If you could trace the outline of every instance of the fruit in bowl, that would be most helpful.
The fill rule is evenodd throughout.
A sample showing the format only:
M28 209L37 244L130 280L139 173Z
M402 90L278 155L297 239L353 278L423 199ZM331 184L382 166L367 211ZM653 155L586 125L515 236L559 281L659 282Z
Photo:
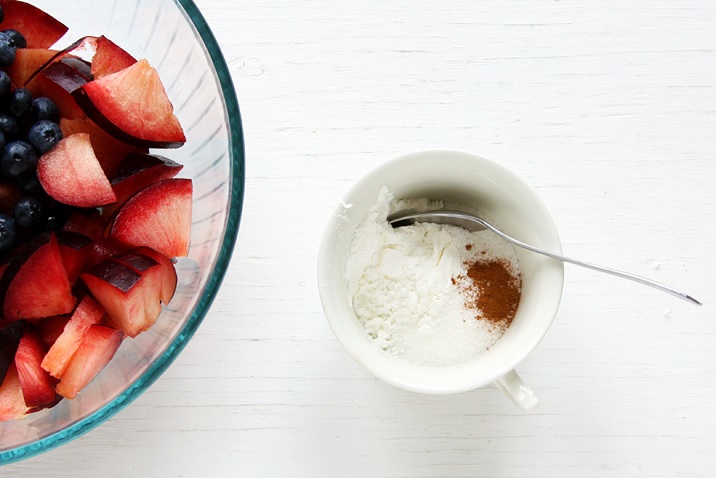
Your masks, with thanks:
M238 229L243 181L243 156L238 108L224 61L204 21L192 3L151 0L136 5L132 17L99 14L89 1L73 3L62 18L52 16L53 3L31 5L20 0L0 1L0 167L0 422L0 462L20 459L62 443L92 428L135 398L167 367L201 322L225 272ZM151 28L159 19L175 22L169 45ZM93 11L101 16L95 22L108 28L107 35L87 34L85 18ZM198 72L198 84L184 84L192 76L177 75L177 68Z

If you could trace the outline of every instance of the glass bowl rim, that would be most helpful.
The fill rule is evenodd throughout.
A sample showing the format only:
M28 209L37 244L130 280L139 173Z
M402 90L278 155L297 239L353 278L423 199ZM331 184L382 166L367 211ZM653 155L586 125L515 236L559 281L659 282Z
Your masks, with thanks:
M0 452L0 466L31 457L60 446L88 432L119 412L132 402L159 378L184 348L203 320L216 295L225 275L235 244L240 222L243 203L245 176L245 157L243 131L238 101L228 67L214 35L193 0L174 0L185 12L189 20L194 26L203 42L212 64L223 93L228 123L230 166L231 170L229 208L226 227L214 270L190 318L161 356L157 358L139 378L120 395L99 409L68 427L57 431L48 436L31 443Z

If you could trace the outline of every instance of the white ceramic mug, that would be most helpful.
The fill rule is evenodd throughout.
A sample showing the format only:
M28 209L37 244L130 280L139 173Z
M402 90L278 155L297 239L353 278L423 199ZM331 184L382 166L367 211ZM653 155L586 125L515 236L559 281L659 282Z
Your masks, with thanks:
M386 184L397 199L422 197L469 205L487 214L504 232L525 242L561 254L561 244L553 221L543 202L523 181L499 164L472 154L458 151L437 150L411 153L387 162L369 173L350 190L333 214L324 233L319 254L318 275L320 297L328 321L340 343L354 359L381 380L407 390L436 394L456 393L474 389L495 382L524 410L536 407L538 401L534 393L517 375L515 368L536 346L549 328L558 309L563 287L563 263L516 247L522 273L522 295L516 315L509 328L494 346L470 361L458 365L438 367L416 365L390 355L374 345L358 320L350 303L346 284L345 267L350 247L355 231L377 199L380 188Z

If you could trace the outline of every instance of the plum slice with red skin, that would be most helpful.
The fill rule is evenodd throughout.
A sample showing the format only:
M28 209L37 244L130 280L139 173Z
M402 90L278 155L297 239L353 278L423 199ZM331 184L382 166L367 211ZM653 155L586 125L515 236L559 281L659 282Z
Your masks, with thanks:
M87 36L79 39L67 47L61 50L45 50L48 51L54 51L52 55L47 57L43 63L37 65L34 71L30 74L25 83L28 84L40 73L44 71L49 66L64 59L82 60L82 64L76 63L74 61L64 62L68 65L75 65L82 73L82 77L89 81L93 79L91 72L91 67L90 63L95 51L97 37L91 36Z
M77 280L81 271L85 268L88 260L92 239L82 234L75 232L62 230L55 233L60 247L60 251L68 278L71 284L74 284Z
M134 64L117 72L89 82L72 92L77 103L92 120L110 134L124 142L138 146L152 148L176 148L186 143L186 138L157 72L146 60L142 59Z
M117 199L115 203L103 207L101 216L110 217L120 207L124 204L129 197L148 186L161 180L173 178L182 170L183 166L163 156L153 154L131 153L126 156L119 166L116 176L112 179L111 183Z
M162 290L160 265L156 264L145 270L140 272L114 259L107 259L95 265L80 276L92 295L105 309L115 325L130 337L135 337L155 323L161 311L160 299Z
M15 63L7 67L7 72L13 84L17 87L24 87L37 72L57 55L58 51L44 48L21 48L16 51Z
M72 211L62 228L62 231L72 232L80 234L93 240L97 240L103 237L105 228L104 219L97 209L81 209Z
M33 324L46 348L49 350L64 330L65 326L70 321L70 316L66 315L58 315L56 316L47 317L39 320Z
M54 401L56 380L45 370L41 367L41 363L46 353L46 349L38 334L30 327L26 327L17 349L15 357L15 363L25 402L28 407L41 407Z
M161 285L159 297L162 303L168 304L172 298L176 289L177 281L177 274L171 259L159 252L147 247L137 247L113 258L115 260L124 264L142 275L144 280L150 280ZM148 274L152 274L152 278L147 278ZM154 268L155 264L160 267Z
M34 70L30 70L26 80L30 80L48 66L65 58L79 58L92 65L89 71L91 75L90 79L97 78L119 71L133 64L137 61L123 49L104 36L85 36L77 40L62 50L44 50L54 52L50 55L44 53L45 58L43 62L33 61L31 66L24 67L25 71L34 66Z
M80 207L94 207L115 202L116 196L95 155L91 144L90 135L86 133L77 133L64 138L51 150L42 155L38 163L37 174L40 182L49 196L62 203Z
M30 244L10 262L0 281L0 298L3 305L3 313L5 321L11 321L24 318L29 319L42 318L50 316L70 313L74 308L77 299L72 295L70 283L65 270L62 255L55 235L50 234L45 243L43 238L38 238L35 244Z
M48 97L57 105L61 118L78 119L86 118L86 114L77 104L71 93L82 85L91 80L90 66L81 60L73 58L65 58L51 64L35 74L32 78L27 81L26 86L31 92L34 97Z
M88 133L97 159L108 178L112 178L116 175L121 163L128 154L135 153L147 153L147 148L139 147L127 144L117 139L106 132L91 120L89 118L75 119L62 118L59 124L64 136L69 136L76 133Z
M85 271L91 268L97 264L107 259L109 259L125 252L131 247L110 237L106 237L95 240L91 243L87 252L87 261L85 267Z
M11 29L19 31L24 37L27 43L27 48L49 48L67 32L69 28L44 11L28 3L21 1L3 1L2 5L4 16L2 24L2 29Z
M21 385L19 378L17 369L13 361L8 369L0 388L0 422L5 421L21 419L29 412L29 408L25 403Z
M66 398L73 399L97 375L112 358L121 344L123 337L123 332L106 326L94 324L90 326L85 333L81 343L74 354L56 388L57 393Z
M98 79L108 75L122 70L136 63L138 61L127 52L116 44L103 35L96 39L95 48L95 53L92 59L92 67L91 71L95 79Z
M0 328L0 382L3 380L10 366L14 363L14 359L19 343L24 331L25 321L21 320L4 325Z
M134 194L116 213L110 229L110 236L133 246L147 246L171 258L187 255L189 246L192 208L192 183L190 179L173 178L159 181Z
M55 62L44 68L27 81L26 87L31 91L34 98L44 96L52 99L58 108L62 118L77 119L86 118L86 114L77 104L71 93L92 79L90 71L90 65L80 59L74 58L65 58Z
M79 347L84 335L90 326L94 324L100 324L105 314L104 308L95 300L90 295L86 295L80 302L60 335L44 357L41 364L42 368L56 378L62 377L73 355Z
M160 298L165 305L171 301L176 290L177 282L178 280L176 270L172 261L172 260L163 254L148 247L140 246L129 251L129 252L141 254L150 257L160 265L162 274L161 280L162 288Z

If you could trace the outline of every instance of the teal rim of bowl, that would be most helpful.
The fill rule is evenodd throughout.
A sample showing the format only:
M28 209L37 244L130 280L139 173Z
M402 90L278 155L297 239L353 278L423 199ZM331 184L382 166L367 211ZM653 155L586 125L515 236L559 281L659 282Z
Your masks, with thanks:
M184 348L201 323L214 299L225 274L232 255L238 232L243 202L245 174L245 157L242 125L238 102L228 67L217 42L207 23L192 0L174 0L183 8L202 39L212 62L224 96L230 140L231 173L229 211L225 233L213 273L189 320L164 353L123 393L98 410L70 426L32 443L9 450L0 453L0 464L4 465L31 457L62 445L88 432L116 414L132 402L157 380Z

